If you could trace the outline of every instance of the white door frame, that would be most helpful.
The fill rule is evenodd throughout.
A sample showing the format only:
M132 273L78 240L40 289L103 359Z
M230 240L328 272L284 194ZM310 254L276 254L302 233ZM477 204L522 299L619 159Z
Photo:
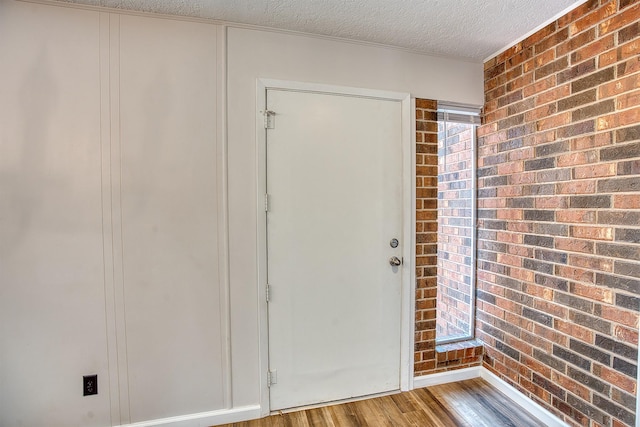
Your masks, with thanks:
M264 417L270 413L269 390L267 382L268 360L268 317L266 297L267 274L267 246L265 201L266 187L266 132L263 113L266 109L266 89L275 89L345 95L401 102L402 119L403 199L403 224L402 247L404 259L402 281L401 306L401 326L400 387L403 392L413 388L414 356L415 270L415 126L415 100L407 93L394 92L328 85L266 79L257 79L256 141L257 197L257 235L259 332L260 380L260 396L261 412ZM276 114L275 118L276 126L278 120Z

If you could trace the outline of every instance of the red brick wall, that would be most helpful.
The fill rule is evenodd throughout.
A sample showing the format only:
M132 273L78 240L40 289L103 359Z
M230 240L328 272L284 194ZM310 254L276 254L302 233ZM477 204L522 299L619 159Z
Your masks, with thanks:
M486 344L484 366L574 426L634 426L640 294L640 4L637 0L592 0L485 63L485 124L479 128L478 179L478 297L476 333Z
M436 368L435 336L436 326L436 297L437 285L436 281L437 247L437 202L438 150L438 129L436 113L437 107L437 102L432 100L416 99L416 276L417 284L416 288L415 357L414 371L416 376L423 375Z

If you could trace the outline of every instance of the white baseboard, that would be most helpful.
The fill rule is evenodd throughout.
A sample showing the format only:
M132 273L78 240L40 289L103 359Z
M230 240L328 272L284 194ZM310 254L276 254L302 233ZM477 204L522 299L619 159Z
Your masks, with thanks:
M235 408L219 410L172 417L128 424L117 426L118 427L153 427L157 426L170 427L206 427L215 425L239 422L260 418L261 416L261 409L259 405L253 405Z
M481 377L497 389L509 397L514 402L549 427L569 427L569 425L544 408L490 371L483 367L480 373Z
M469 379L481 377L481 367L479 366L466 368L422 376L414 377L413 384L414 388L420 388L442 384L466 380Z
M478 366L417 377L413 379L414 388L419 388L460 381L481 377L497 389L508 396L511 400L549 427L570 427L553 414L526 396L493 373L483 367ZM262 417L260 405L252 405L241 407L179 416L121 425L115 427L201 427L245 421Z

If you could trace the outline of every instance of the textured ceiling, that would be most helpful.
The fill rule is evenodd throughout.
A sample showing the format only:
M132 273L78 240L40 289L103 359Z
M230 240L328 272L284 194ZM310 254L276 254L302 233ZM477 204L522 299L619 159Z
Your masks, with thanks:
M60 0L77 3L176 15L205 18L291 30L396 46L426 53L476 61L481 61L505 47L562 12L584 2L584 0Z

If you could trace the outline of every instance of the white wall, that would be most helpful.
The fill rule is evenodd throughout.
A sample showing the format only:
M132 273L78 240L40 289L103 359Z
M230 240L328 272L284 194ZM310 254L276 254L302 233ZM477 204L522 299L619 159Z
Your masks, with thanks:
M222 193L220 186L217 135L217 26L209 24L113 14L111 20L118 20L119 46L118 68L119 90L112 100L120 105L118 117L119 133L111 140L118 143L120 156L113 161L112 170L120 172L119 187L122 243L116 246L115 255L122 258L123 314L127 354L128 388L131 422L223 409L225 403L224 360L227 349L223 328L223 316L226 312L221 305L221 277L219 243L219 206Z
M54 426L108 426L224 409L229 404L225 240L224 209L219 111L219 27L211 24L135 16L30 3L0 0L0 242L0 425L4 427L41 425ZM98 396L82 397L82 375L98 374Z
M2 1L0 5L0 412L0 426L55 425L101 426L109 422L110 410L104 294L102 213L101 201L100 87L97 83L100 67L98 14L87 11L37 7ZM98 396L82 398L82 375L98 373L100 380Z
M61 425L106 426L210 411L207 416L184 417L177 425L198 425L197 419L222 422L257 413L254 406L260 402L256 217L256 81L259 77L406 92L421 97L481 105L483 101L482 65L377 47L300 35L229 27L225 44L225 27L201 22L132 16L93 9L0 0L0 341L0 426ZM99 396L81 397L81 375L99 374ZM225 146L223 117L225 88L228 140ZM237 407L237 416L226 410Z
M483 65L409 53L397 50L307 36L229 27L227 35L227 73L228 157L231 309L234 404L256 403L259 397L256 379L260 377L258 354L258 288L256 272L257 234L256 211L256 111L262 108L256 105L256 83L258 78L264 78L406 92L418 97L478 105L483 105Z

